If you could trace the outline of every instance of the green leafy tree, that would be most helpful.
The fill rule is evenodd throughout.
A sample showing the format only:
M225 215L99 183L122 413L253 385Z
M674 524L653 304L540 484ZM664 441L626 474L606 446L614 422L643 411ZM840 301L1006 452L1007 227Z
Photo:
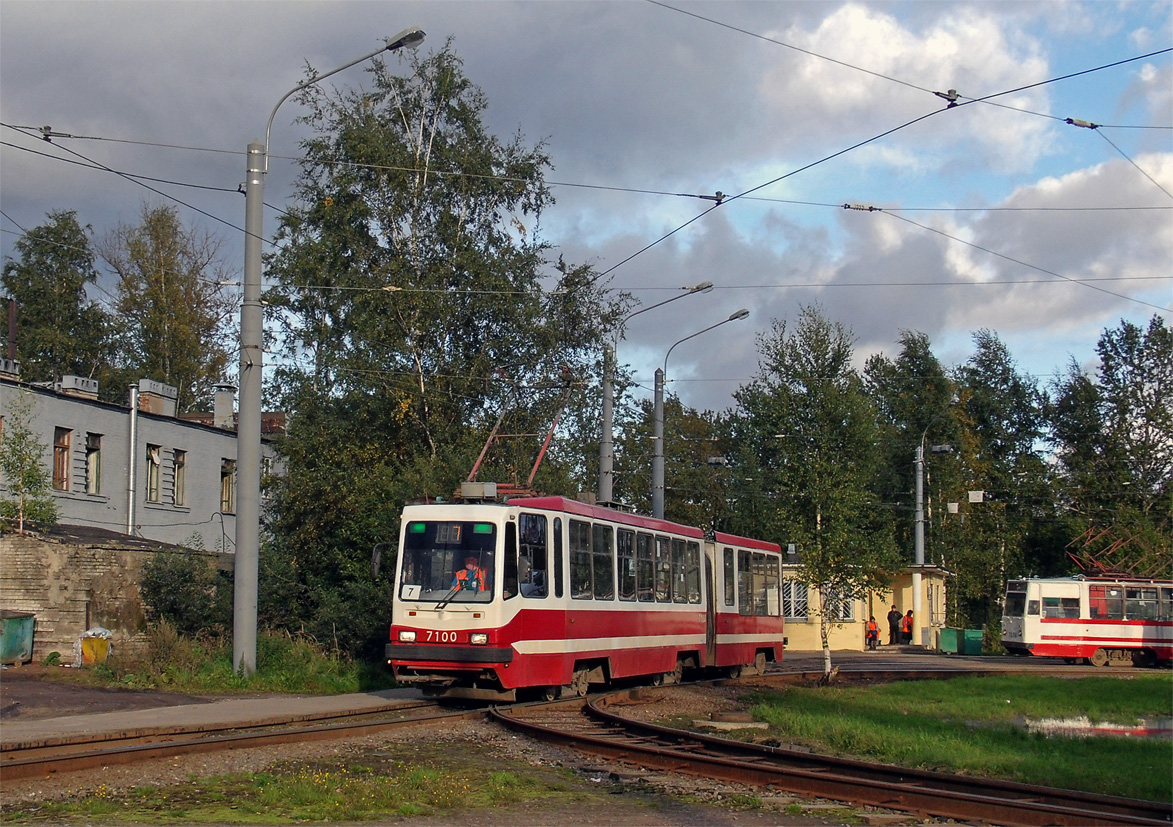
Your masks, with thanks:
M231 593L231 584L222 584L211 556L202 553L161 551L153 554L143 566L140 584L148 621L156 623L165 621L181 634L194 636L202 632L221 630L227 627L231 609L224 598Z
M478 479L525 482L545 434L561 409L559 435L574 440L570 447L554 442L534 484L549 491L585 484L591 461L577 453L588 442L597 454L597 413L588 421L584 395L597 373L601 336L615 325L622 309L605 292L591 268L552 259L539 231L541 211L553 201L542 176L551 164L543 146L526 146L520 134L505 142L486 131L482 118L487 104L449 45L428 56L413 55L403 78L375 63L366 89L333 92L314 86L306 94L308 138L297 191L300 204L284 214L279 231L280 250L269 259L268 273L278 284L267 296L281 359L275 371L280 401L293 417L283 448L289 472L273 491L265 593L284 596L260 607L273 622L304 625L319 639L335 639L346 650L372 649L385 634L391 565L384 565L380 582L369 580L371 546L397 539L398 514L406 498L450 495L467 475L502 410L507 433L536 435L492 447Z
M117 315L122 366L128 379L149 378L177 387L179 412L209 409L217 382L222 382L232 354L225 343L230 341L236 301L222 287L227 278L220 257L221 241L210 234L200 235L183 227L176 208L165 206L143 206L138 226L120 225L99 246L99 254L118 278L113 305Z
M953 533L952 556L944 558L947 567L956 574L951 585L955 624L994 626L1001 620L999 602L1009 576L1027 573L1032 568L1025 551L1031 547L1037 526L1051 515L1036 509L1048 507L1045 491L1039 487L1045 480L1045 467L1040 451L1042 432L1042 396L1034 379L1019 372L1008 349L992 331L982 330L974 334L975 352L956 372L959 395L957 418L960 427L958 459L967 488L984 492L981 503L962 502L963 530L959 524Z
M1151 576L1170 576L1173 532L1173 370L1173 333L1159 316L1153 316L1146 329L1123 320L1117 329L1105 330L1096 346L1101 361L1095 378L1089 377L1073 361L1053 383L1047 408L1051 443L1060 462L1064 503L1071 510L1070 539L1075 541L1081 533L1102 537L1101 541L1079 549L1087 564L1101 556L1103 563ZM1117 559L1103 553L1107 546L1125 544Z
M854 341L850 330L829 320L817 308L803 307L792 330L784 321L775 321L770 332L759 337L759 375L735 394L745 421L744 445L762 476L762 491L771 498L771 509L763 509L763 525L783 543L794 542L800 549L799 579L818 591L825 674L831 671L829 633L841 618L836 608L886 584L899 563L892 537L890 516L880 504L874 487L882 464L876 408L868 398L861 375L852 367Z
M6 496L0 502L0 515L6 523L15 524L18 533L24 534L26 522L41 526L51 525L57 521L57 510L52 491L50 474L46 458L47 446L39 440L31 428L31 393L5 387L2 391L4 415L0 422L0 482L4 485Z
M17 348L17 358L21 364L21 376L26 381L58 381L64 374L104 379L112 360L107 315L87 294L87 287L96 283L98 276L89 237L90 228L80 226L75 211L52 211L46 223L32 229L13 244L20 258L5 262L2 279L5 298L14 299L19 306ZM100 387L110 392L122 390L104 382Z

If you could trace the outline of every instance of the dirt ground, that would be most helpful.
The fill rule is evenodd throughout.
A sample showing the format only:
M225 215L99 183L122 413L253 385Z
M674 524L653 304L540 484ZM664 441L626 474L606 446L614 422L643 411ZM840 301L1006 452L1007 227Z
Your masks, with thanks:
M582 798L574 806L539 800L489 810L462 810L419 819L388 818L381 824L419 824L431 827L494 827L505 822L515 827L619 825L658 827L665 825L732 827L802 827L845 823L843 806L822 802L811 802L708 780L639 771L530 741L485 722L473 732L452 732L432 724L401 732L300 746L297 758L310 760L333 757L351 758L391 752L405 758L424 746L431 755L449 753L456 764L466 763L470 753L531 766L538 772L555 768L570 769L581 786ZM290 758L288 747L261 748L167 758L136 764L0 785L0 802L9 807L83 795L101 786L112 792L146 786L186 785L196 778L239 772L257 772ZM85 687L48 679L51 667L28 666L0 671L0 727L5 721L210 702L212 697ZM718 697L680 686L654 712L684 712L690 714L728 708L733 701L727 693ZM853 811L849 823L882 825L911 822L893 814ZM764 803L759 809L735 809L728 804L735 796L758 796ZM802 805L803 813L793 815L793 805Z

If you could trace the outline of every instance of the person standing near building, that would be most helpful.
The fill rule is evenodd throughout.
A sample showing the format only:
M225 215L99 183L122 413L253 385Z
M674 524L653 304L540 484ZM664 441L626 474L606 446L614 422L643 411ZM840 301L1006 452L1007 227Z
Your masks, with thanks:
M894 604L887 616L889 631L889 645L896 645L899 641L899 636L901 633L901 624L902 616Z
M913 631L913 610L908 610L902 621L902 644L909 645L912 643Z

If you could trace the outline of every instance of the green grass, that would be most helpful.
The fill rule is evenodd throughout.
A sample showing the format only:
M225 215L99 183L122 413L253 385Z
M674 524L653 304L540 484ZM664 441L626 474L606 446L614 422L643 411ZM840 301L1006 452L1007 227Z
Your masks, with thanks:
M567 786L556 777L537 777L524 770L490 769L472 764L443 765L426 759L411 762L383 759L377 764L343 761L284 764L264 772L192 779L187 784L164 788L142 787L117 795L103 786L76 800L3 808L3 821L7 824L33 824L43 822L66 824L284 824L295 822L364 821L390 817L427 816L445 812L499 806L566 794Z
M863 687L795 688L757 693L754 714L771 725L771 736L783 742L810 746L818 750L900 765L1161 801L1173 801L1173 749L1167 739L1049 737L1025 732L1024 719L1087 717L1092 721L1131 724L1173 714L1173 675L1156 674L1128 678L1102 677L1066 679L1044 676L1001 676L896 683Z
M117 653L105 663L79 670L62 670L51 672L54 678L98 686L208 694L256 692L278 692L308 694L352 693L387 688L394 685L391 675L382 665L357 662L330 652L306 637L263 631L257 637L257 669L251 676L242 676L233 669L231 638L208 636L193 639L181 636L164 623L149 630L146 651L130 657Z

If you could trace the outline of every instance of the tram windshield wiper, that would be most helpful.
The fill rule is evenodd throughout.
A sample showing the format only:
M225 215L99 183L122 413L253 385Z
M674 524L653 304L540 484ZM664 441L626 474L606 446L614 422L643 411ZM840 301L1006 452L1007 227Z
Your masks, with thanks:
M461 589L461 585L459 583L455 586L437 603L434 610L441 610L450 602Z

